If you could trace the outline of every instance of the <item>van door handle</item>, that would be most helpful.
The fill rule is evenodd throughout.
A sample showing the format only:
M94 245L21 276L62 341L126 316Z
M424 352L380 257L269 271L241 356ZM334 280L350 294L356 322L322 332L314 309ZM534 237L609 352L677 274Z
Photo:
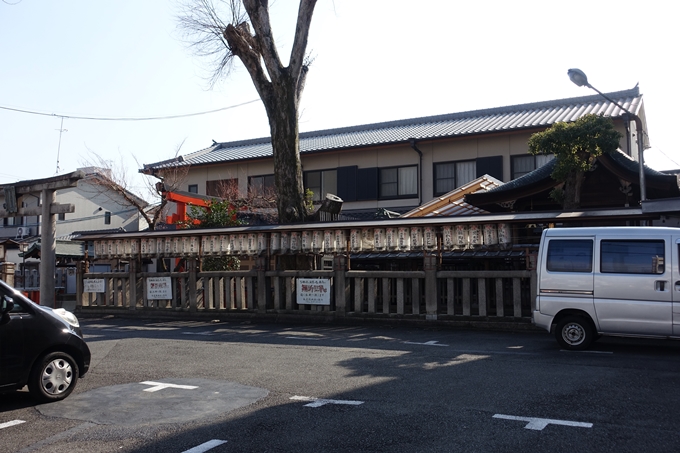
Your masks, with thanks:
M675 289L676 291L680 291L680 281L676 281L675 284Z
M666 282L667 281L656 281L655 284L655 289L656 291L665 292ZM678 287L678 283L680 283L680 282L676 282L676 288Z

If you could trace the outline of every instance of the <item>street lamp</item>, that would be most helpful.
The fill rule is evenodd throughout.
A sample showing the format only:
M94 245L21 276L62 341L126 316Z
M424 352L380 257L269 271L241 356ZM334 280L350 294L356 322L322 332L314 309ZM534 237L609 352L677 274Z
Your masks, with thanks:
M573 83L579 86L586 86L592 89L609 101L616 105L635 120L637 134L638 150L639 173L640 195L641 202L646 200L646 189L644 167L644 159L643 155L644 145L644 133L641 119L635 114L631 112L617 102L598 90L589 83L586 74L579 69L573 68L568 70L568 76Z

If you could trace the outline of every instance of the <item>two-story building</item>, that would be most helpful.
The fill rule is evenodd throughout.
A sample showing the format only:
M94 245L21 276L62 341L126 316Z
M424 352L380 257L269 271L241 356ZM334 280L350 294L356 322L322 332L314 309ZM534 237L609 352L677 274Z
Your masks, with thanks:
M622 136L620 150L637 160L635 126L619 106L597 95L417 118L304 133L299 136L305 188L313 191L315 200L321 200L329 193L339 196L344 202L343 213L356 218L371 218L378 208L403 213L487 174L503 182L513 180L547 163L553 156L528 154L528 139L533 133L544 130L556 122L571 121L590 113L611 117ZM165 172L182 167L189 167L182 190L206 195L219 196L219 188L228 185L238 187L240 194L251 194L274 187L274 172L271 141L267 138L213 144L208 148L158 163L145 164L141 172L160 176ZM644 108L639 88L609 93L609 97L644 120Z

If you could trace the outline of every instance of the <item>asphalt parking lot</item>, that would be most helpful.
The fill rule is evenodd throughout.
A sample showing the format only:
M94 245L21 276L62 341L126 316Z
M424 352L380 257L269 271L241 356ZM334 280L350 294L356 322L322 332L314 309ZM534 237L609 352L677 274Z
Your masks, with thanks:
M588 352L563 352L549 334L374 326L264 325L237 322L169 321L81 318L84 333L93 353L90 372L65 401L37 406L25 390L0 397L0 452L401 452L634 451L679 452L680 439L675 420L680 401L680 342L652 340L602 339Z

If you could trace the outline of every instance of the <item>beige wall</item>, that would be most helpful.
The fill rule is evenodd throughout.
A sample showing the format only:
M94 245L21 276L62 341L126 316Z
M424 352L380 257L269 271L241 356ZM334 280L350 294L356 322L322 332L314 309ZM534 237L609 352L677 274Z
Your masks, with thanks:
M422 163L422 203L433 199L433 164L440 162L471 160L482 157L503 156L503 181L508 182L511 177L511 156L528 154L528 139L534 131L482 135L475 137L455 138L443 140L418 142L417 147L423 152ZM407 144L398 144L391 146L370 147L352 150L343 150L301 155L303 171L324 170L347 166L357 166L361 168L377 167L381 168L405 165L417 165L420 159L418 153ZM206 194L206 181L211 180L238 178L240 193L247 193L248 176L274 174L273 162L271 159L233 164L226 164L191 168L187 177L185 186L198 183L199 193ZM419 202L418 198L393 200L376 200L345 203L344 209L366 209L383 207L388 208L410 206L417 206ZM625 131L622 123L617 123L617 129L624 135ZM621 141L621 148L627 152L625 136Z

